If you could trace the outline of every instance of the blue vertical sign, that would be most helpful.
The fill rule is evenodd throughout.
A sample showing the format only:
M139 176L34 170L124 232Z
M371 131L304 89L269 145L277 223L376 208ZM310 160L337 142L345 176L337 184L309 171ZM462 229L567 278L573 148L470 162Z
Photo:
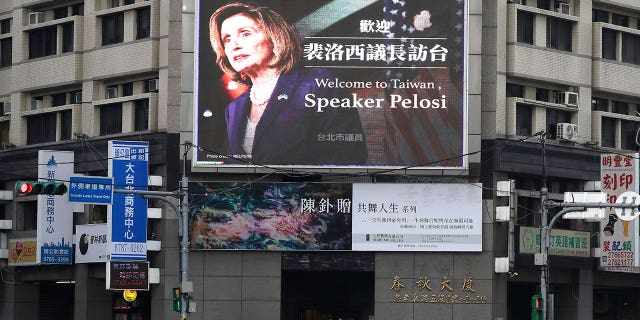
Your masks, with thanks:
M108 253L111 260L136 260L145 261L147 248L147 200L136 194L114 193L112 205L108 208ZM137 190L147 190L148 182L148 162L149 146L148 142L132 141L109 141L109 175L113 177L114 189Z

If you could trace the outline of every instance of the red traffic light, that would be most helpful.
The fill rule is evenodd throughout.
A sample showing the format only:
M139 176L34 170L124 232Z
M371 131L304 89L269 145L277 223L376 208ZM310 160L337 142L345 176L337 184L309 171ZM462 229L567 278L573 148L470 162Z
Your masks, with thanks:
M68 190L67 186L63 182L47 181L17 181L15 190L16 190L17 195L23 196L44 194L49 195L61 195L65 194Z
M27 194L32 192L33 188L33 186L32 184L27 182L22 182L18 187L19 193L23 194Z

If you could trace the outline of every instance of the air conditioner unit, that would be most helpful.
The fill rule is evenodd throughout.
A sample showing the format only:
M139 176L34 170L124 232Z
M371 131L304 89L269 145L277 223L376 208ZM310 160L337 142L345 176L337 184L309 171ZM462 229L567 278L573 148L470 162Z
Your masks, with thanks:
M11 113L11 102L9 101L4 101L6 102L2 103L2 113L0 115L10 115Z
M556 103L561 104L563 104L571 106L577 106L578 104L578 94L573 92L557 92L556 95Z
M43 108L42 107L43 101L41 100L33 99L35 100L31 100L31 110L35 110Z
M557 9L556 9L558 13L566 14L570 14L570 5L567 3L558 3L558 5Z
M71 103L74 104L81 104L82 102L82 92L76 92L72 94L71 99Z
M29 25L31 25L44 22L44 12L33 12L29 13Z
M106 98L108 99L117 98L118 96L118 91L117 86L110 86L112 87L107 87Z
M156 78L154 79L152 79L148 80L149 93L150 92L157 92L158 90L158 79Z
M578 128L576 124L566 123L557 123L556 136L558 139L562 140L573 141L577 141L578 139Z

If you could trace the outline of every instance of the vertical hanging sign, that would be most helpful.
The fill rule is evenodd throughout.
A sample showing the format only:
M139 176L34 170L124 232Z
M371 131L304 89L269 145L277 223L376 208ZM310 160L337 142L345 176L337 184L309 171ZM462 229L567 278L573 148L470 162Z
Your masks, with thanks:
M107 242L109 260L137 260L146 261L147 221L147 200L140 195L136 194L114 193L112 205L108 207L108 231ZM122 189L127 190L147 190L148 182L148 162L149 146L148 142L132 141L109 141L109 175L113 178L114 190Z
M36 262L43 264L72 264L73 216L73 208L66 195L37 195L37 239ZM61 151L39 150L38 155L38 179L42 181L55 181L67 183L74 170L74 153L70 151Z
M600 246L601 250L600 267L606 271L629 272L640 272L638 254L639 238L638 219L627 221L619 220L613 209L605 208L606 217L600 221ZM629 191L638 192L639 185L636 181L639 168L638 153L624 155L620 154L601 154L601 191L607 194L608 203L616 203L617 198L623 193Z

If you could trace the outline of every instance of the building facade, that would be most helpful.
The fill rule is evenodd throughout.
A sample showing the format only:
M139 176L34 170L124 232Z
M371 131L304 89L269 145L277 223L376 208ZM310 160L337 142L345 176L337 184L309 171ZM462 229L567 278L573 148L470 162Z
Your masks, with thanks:
M76 174L107 176L109 140L150 141L149 173L164 180L155 190L177 191L182 173L192 181L265 182L418 183L482 183L482 252L413 252L192 250L189 254L189 280L193 283L191 319L364 319L525 319L531 316L531 296L540 289L540 269L531 253L520 251L519 234L541 225L540 189L548 187L548 199L562 202L564 191L594 191L600 178L600 154L638 151L640 86L640 7L635 0L569 0L465 1L467 28L465 139L469 164L460 170L422 169L376 174L375 170L347 169L288 170L271 172L268 168L221 169L191 165L192 152L185 160L181 145L194 139L198 79L194 75L199 47L195 32L199 5L198 0L94 0L78 1L13 0L0 2L0 184L12 195L16 181L37 178L38 150L74 150ZM37 226L35 198L4 195L0 203L0 217L6 230L0 230L0 275L0 319L172 319L179 316L172 309L172 288L181 286L177 214L157 200L149 200L150 207L162 208L162 219L148 220L148 239L162 242L160 251L148 251L149 266L160 271L158 279L131 304L123 300L121 292L105 290L105 263L61 265L8 266L8 239L35 238ZM603 271L598 268L600 224L591 222L560 222L556 228L589 233L590 251L586 257L550 257L550 290L557 319L637 319L640 315L639 278L636 273ZM86 205L74 208L74 225L106 222L105 206ZM496 220L496 207L505 206L505 198L497 195L498 181L513 180L511 220L502 223ZM380 6L383 1L326 1L317 8L340 15L338 8ZM476 304L438 298L447 286L483 297ZM428 297L396 296L399 281L417 290L428 287L438 294ZM508 257L510 264L506 273L495 273L496 258Z

